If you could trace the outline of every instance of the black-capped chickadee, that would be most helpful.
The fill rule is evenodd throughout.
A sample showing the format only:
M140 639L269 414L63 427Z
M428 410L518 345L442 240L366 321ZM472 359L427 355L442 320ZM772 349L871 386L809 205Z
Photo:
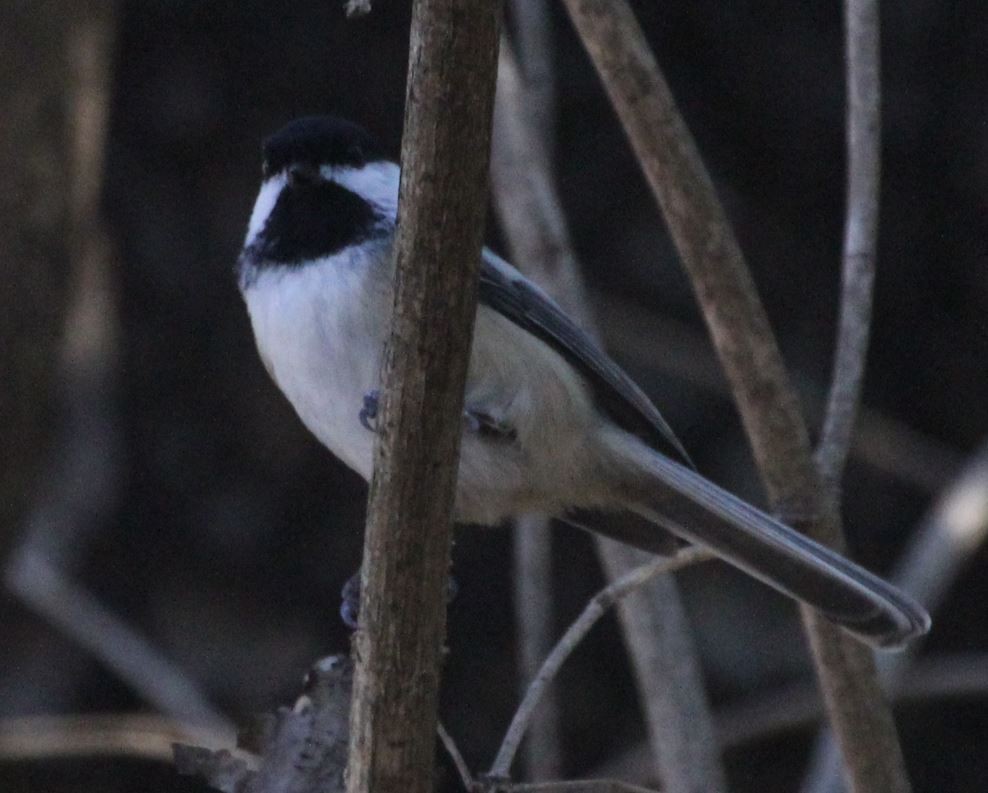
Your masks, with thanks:
M492 525L528 512L556 516L649 551L669 552L669 533L712 549L722 558L778 590L812 606L856 636L876 646L897 647L929 630L928 613L902 592L838 554L810 540L702 477L657 409L628 376L537 287L506 262L485 249L480 274L480 296L467 382L455 514L457 522ZM373 421L382 353L392 310L393 250L400 166L387 160L373 138L360 127L330 116L295 120L265 142L262 183L236 269L262 361L307 427L340 459L368 480L372 474Z

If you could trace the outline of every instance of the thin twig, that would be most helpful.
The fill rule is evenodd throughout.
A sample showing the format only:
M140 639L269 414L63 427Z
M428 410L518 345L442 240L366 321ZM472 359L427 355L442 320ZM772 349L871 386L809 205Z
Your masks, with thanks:
M518 747L530 722L531 716L549 683L554 680L561 666L600 618L614 605L633 591L660 574L670 573L686 566L713 558L708 550L697 548L687 548L673 557L656 559L649 563L633 570L603 589L589 601L579 616L566 631L543 664L538 674L532 681L514 716L489 773L492 778L507 778Z
M714 793L727 790L726 776L715 737L714 725L703 682L701 667L677 584L671 574L655 577L646 587L632 593L619 604L619 612L647 726L653 761L664 789L671 792ZM624 573L647 560L649 555L634 548L601 538L597 540L598 551L609 580L617 580Z
M820 441L816 451L816 459L825 480L831 487L837 487L846 462L863 382L871 319L877 248L880 178L880 94L879 17L877 0L845 0L847 99L847 191L842 263L842 289L832 378Z
M725 787L724 775L713 739L713 729L695 650L686 627L686 620L674 582L655 579L648 592L637 593L633 606L623 605L618 614L635 675L658 772L670 791L703 790L712 793ZM514 260L535 279L593 336L595 330L565 220L542 143L534 131L527 113L529 103L509 47L503 47L499 75L492 173L500 219L506 231ZM609 579L614 581L641 561L631 550L599 539L596 546Z
M812 457L808 431L793 387L749 271L702 160L634 14L625 0L565 0L566 7L611 99L652 190L662 208L669 229L690 278L731 386L772 505L785 521L795 524L816 539L839 549L844 545L838 506L826 490ZM885 705L871 652L811 609L800 608L813 651L814 662L855 793L903 793L910 788L890 709Z
M236 743L236 732L232 729L221 729L150 714L87 714L83 715L15 717L0 720L0 760L6 762L30 760L52 760L83 756L106 756L131 757L172 762L172 745L177 742L191 743L216 750L232 746Z
M466 791L470 793L476 789L476 783L465 761L454 740L445 728L441 721L437 721L437 731L441 741L454 764Z

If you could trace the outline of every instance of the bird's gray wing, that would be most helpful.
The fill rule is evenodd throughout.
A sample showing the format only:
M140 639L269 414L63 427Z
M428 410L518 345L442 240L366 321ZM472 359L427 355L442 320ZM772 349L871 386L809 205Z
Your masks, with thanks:
M663 452L692 467L692 462L683 446L652 402L621 368L602 351L545 293L506 262L484 248L479 279L479 301L544 342L567 360L589 383L599 407L621 427L633 433Z

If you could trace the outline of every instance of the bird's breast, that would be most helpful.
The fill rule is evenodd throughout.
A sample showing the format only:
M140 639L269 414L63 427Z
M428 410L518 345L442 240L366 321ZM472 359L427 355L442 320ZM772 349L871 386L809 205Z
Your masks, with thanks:
M341 257L330 257L307 266L272 268L261 273L244 293L260 355L274 380L310 431L346 464L368 479L371 475L373 434L361 425L359 417L364 395L376 387L382 343L380 329L389 323L379 313L388 309L388 301L379 299L367 280L368 269L354 266L352 261L333 261Z

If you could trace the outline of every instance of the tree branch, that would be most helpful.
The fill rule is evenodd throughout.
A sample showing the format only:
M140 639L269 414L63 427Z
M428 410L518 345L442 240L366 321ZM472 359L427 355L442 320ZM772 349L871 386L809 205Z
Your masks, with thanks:
M549 172L552 173L556 122L556 89L555 50L553 39L554 26L549 0L510 0L510 10L513 18L517 57L524 80L525 88L530 100L528 116L536 138L541 141Z
M877 0L845 0L847 99L847 192L842 264L842 291L832 379L821 437L815 454L825 481L835 489L845 466L861 394L870 329L877 248L880 178L880 95L879 20Z
M6 188L0 192L0 248L3 252L4 286L0 293L0 418L5 440L0 445L0 563L11 547L15 531L34 498L35 487L52 435L52 395L68 295L70 183L68 96L71 72L65 46L76 14L63 4L49 0L35 3L7 3L0 6L0 50L4 55L4 67L0 76L0 163Z
M513 568L515 629L519 660L519 684L523 687L535 676L542 661L551 649L554 623L551 520L541 515L525 515L514 521L513 534L514 563ZM525 749L525 769L529 779L548 779L560 777L563 765L559 699L553 688L546 692L544 704L534 718Z
M522 60L520 69L503 40L499 63L491 159L491 176L497 216L506 234L512 260L541 272L560 272L558 257L564 255L561 250L550 250L536 224L531 221L534 200L533 177L552 182L552 169L548 146L553 120L553 91L552 58L548 48L548 0L511 0L510 6ZM523 686L534 677L553 644L552 539L550 520L543 516L528 515L515 520L513 531L514 569L514 609L519 661L519 683ZM560 709L555 690L550 690L532 725L525 748L525 769L529 779L547 779L559 777L562 767L562 743L560 731ZM537 120L526 115L539 107ZM565 223L560 215L556 220L559 225ZM538 91L539 102L531 102Z
M836 503L825 494L819 473L813 461L807 428L748 268L693 141L633 13L624 0L565 0L566 7L609 95L656 198L694 286L702 311L731 385L772 504L782 517L817 539L841 548L842 534ZM811 610L802 609L829 715L844 754L847 773L855 792L899 793L910 789L891 713L882 695L871 652Z
M362 575L361 627L354 638L356 669L351 717L347 789L350 793L424 793L431 790L440 655L445 631L445 596L465 382L477 296L476 272L480 259L485 209L491 120L501 12L499 0L416 0L413 8L396 248L394 314L382 371L382 406L370 493Z

